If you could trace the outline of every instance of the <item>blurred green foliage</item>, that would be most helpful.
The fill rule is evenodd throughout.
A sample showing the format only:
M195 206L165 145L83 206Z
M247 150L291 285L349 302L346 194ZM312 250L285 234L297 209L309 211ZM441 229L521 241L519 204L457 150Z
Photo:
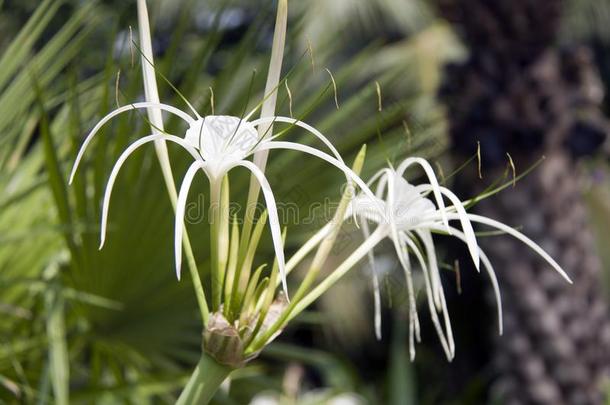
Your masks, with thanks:
M130 44L129 25L135 26L134 3L44 1L34 7L33 1L0 4L3 39L0 78L0 258L0 401L10 403L63 403L172 402L199 354L200 334L196 305L188 279L176 282L172 265L173 214L152 149L140 152L127 163L113 194L108 242L102 251L97 250L101 195L113 161L129 142L146 133L146 123L138 113L127 114L107 126L95 143L73 186L67 187L67 173L83 137L99 118L120 104L136 101L143 96L138 61ZM306 119L328 135L347 160L366 142L370 144L366 171L371 171L410 152L432 156L444 150L444 122L441 109L433 103L434 82L422 76L439 69L445 54L422 50L422 41L432 37L443 43L451 34L419 20L409 39L371 41L362 35L357 45L335 40L332 35L320 36L312 43L313 63L307 51L308 10L297 6L291 16L286 58L291 100L284 89L280 90L280 113ZM263 89L269 54L269 36L274 12L272 2L240 7L236 1L204 6L194 1L183 1L178 8L167 2L154 5L157 70L166 75L200 111L211 113L210 86L215 94L215 113L240 115L245 106L253 107L262 96L259 91L248 99L248 88ZM314 355L278 345L235 377L231 391L219 394L219 403L244 403L261 389L280 389L281 364L290 361L305 362L322 371L322 385L340 391L357 391L373 400L387 395L361 384L358 375L330 354ZM304 216L310 204L340 197L341 175L327 175L324 164L313 160L299 161L294 171L295 154L272 155L267 173L281 201L298 203ZM190 227L201 274L207 274L207 226L199 224ZM289 250L295 248L313 228L290 224ZM233 200L243 201L247 175L236 173ZM180 151L171 149L177 179L189 161ZM180 106L182 102L167 85L161 82L162 101ZM186 128L169 118L166 128L180 136ZM335 106L333 88L326 67L330 67L337 84L339 108ZM391 368L398 378L408 374L402 361ZM288 136L305 141L303 134L295 130ZM393 381L392 397L404 388ZM406 134L404 124L412 126L412 137ZM397 56L410 49L409 59Z

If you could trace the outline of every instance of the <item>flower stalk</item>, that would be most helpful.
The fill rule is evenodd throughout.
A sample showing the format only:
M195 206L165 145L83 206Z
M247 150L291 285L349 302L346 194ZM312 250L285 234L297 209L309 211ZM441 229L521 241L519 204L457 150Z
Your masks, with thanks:
M192 405L207 404L212 398L225 379L228 378L233 369L230 367L219 363L204 352L201 357L187 384L178 399L175 405Z
M332 249L342 227L342 224L350 203L354 197L355 190L354 185L351 181L346 186L337 209L329 226L330 226L326 236L321 241L311 264L306 275L287 308L273 326L268 329L266 333L256 340L247 350L253 352L261 349L268 342L272 335L283 328L289 319L293 319L291 315L301 303L304 296L309 290L317 278ZM353 165L352 170L356 175L359 175L363 167L366 154L366 145L364 145L358 154Z

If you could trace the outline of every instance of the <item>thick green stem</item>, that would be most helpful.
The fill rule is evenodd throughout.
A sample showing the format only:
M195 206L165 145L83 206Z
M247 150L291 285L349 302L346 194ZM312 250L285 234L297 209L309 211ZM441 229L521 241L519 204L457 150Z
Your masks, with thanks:
M208 354L203 353L195 369L188 382L177 401L175 405L203 405L208 404L224 380L228 377L232 370L231 368L220 364L213 359Z
M210 233L211 274L212 304L212 310L217 311L220 306L222 282L220 280L219 257L219 240L220 218L221 186L220 180L212 180L210 186L211 201L210 206L210 216L211 220Z

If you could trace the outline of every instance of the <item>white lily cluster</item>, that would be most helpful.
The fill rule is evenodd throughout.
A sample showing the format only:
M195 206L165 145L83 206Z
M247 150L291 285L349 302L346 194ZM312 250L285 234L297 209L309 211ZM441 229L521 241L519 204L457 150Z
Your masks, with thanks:
M455 354L455 346L433 238L433 234L447 234L457 238L466 244L475 267L480 272L481 262L491 281L497 304L499 333L502 334L502 310L499 286L491 262L483 250L479 247L472 222L485 225L517 238L537 253L571 284L570 279L562 269L541 247L521 233L506 225L490 218L465 212L465 204L452 191L440 185L430 164L422 158L408 158L395 169L387 168L381 170L371 178L367 185L375 188L375 200L364 194L353 199L351 214L357 217L361 224L366 240L377 241L380 236L391 240L404 273L408 290L410 351L411 359L415 357L414 340L420 340L420 326L416 307L413 274L412 255L422 270L429 311L446 355L451 360ZM375 328L377 336L381 337L380 294L372 246L367 254L372 268L375 299ZM406 171L416 164L425 171L429 182L416 185L411 184L403 177ZM373 239L370 234L369 222L374 224L377 234ZM381 204L384 208L384 215L380 215L377 208ZM452 225L452 221L458 221L461 229ZM440 314L443 318L444 328L439 318ZM445 205L446 198L450 205Z
M386 238L392 242L405 276L409 299L410 351L415 356L415 340L420 341L420 325L417 311L413 260L421 267L429 311L447 357L451 360L455 354L455 346L433 237L435 233L449 234L465 242L478 271L481 263L491 280L497 299L500 334L502 329L502 314L499 288L491 263L479 246L472 224L477 223L495 228L520 240L539 254L569 282L568 277L554 260L530 239L508 226L489 218L467 213L463 202L452 192L439 184L429 163L421 158L408 158L396 168L386 168L375 174L367 184L359 176L364 160L364 148L350 169L326 136L311 126L297 119L275 115L275 101L281 67L286 24L287 1L280 1L276 31L264 101L244 117L221 115L201 116L187 100L189 111L159 102L145 0L138 0L139 21L146 100L117 108L100 120L87 136L76 158L70 178L72 182L86 149L103 126L120 114L145 109L151 122L152 133L135 141L122 152L111 171L104 196L102 209L100 247L105 243L110 200L114 184L124 163L140 147L154 142L175 211L174 243L176 276L180 279L183 249L186 253L203 319L208 353L221 363L237 368L254 356L280 332L285 325L367 256L374 269L374 248ZM297 151L326 162L343 173L349 183L360 190L355 196L348 190L344 193L334 220L322 228L285 263L284 244L275 197L264 171L267 153L272 150ZM195 176L201 172L209 179L211 204L216 206L211 225L211 295L204 292L184 224L186 202ZM246 226L240 231L236 224L229 226L228 202L230 198L228 172L239 167L248 170L252 177L248 203L257 202L259 186L268 209L253 231ZM352 217L356 218L365 236L364 241L347 259L321 280L317 278L345 221ZM253 271L252 266L265 221L268 220L275 252L275 264L266 278L262 266ZM185 173L179 189L174 186L166 142L177 144L192 156L193 162ZM323 149L279 139L286 131L273 132L273 126L279 123L305 130L324 145ZM288 304L287 275L317 247L316 253L305 279ZM180 117L189 128L180 136L167 133L163 128L162 111ZM406 181L403 174L413 166L422 167L428 179L427 183L413 185ZM375 298L375 328L377 336L381 336L380 293L377 273L373 271ZM285 296L277 297L276 290L282 284ZM261 106L261 118L253 119Z

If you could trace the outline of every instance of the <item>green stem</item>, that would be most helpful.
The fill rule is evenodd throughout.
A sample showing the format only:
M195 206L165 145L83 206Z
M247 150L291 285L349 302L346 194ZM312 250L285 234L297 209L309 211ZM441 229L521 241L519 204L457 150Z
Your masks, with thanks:
M357 249L339 266L317 286L301 300L295 306L287 320L290 321L328 290L367 254L373 248L386 237L386 230L380 226L375 230L365 242Z
M222 287L222 282L220 279L220 261L219 244L220 215L221 193L221 180L211 180L210 188L211 200L210 208L212 212L210 217L211 221L210 231L211 257L212 307L212 311L217 311L220 306Z
M337 210L332 220L329 225L331 229L327 236L322 240L306 275L299 288L288 306L282 314L270 328L258 339L253 344L253 351L263 347L273 334L284 326L291 313L313 284L327 259L334 244L344 221L349 204L353 200L354 186L350 181L343 194ZM366 152L366 146L363 146L356 158L352 168L355 174L359 175L362 169Z
M203 353L195 369L188 382L177 401L175 405L203 405L208 404L224 380L228 377L232 370L230 367L219 364L207 354Z
M183 245L187 260L189 271L193 284L204 327L207 325L209 317L209 310L206 299L205 294L201 280L199 276L198 270L191 244L185 228L183 239Z

